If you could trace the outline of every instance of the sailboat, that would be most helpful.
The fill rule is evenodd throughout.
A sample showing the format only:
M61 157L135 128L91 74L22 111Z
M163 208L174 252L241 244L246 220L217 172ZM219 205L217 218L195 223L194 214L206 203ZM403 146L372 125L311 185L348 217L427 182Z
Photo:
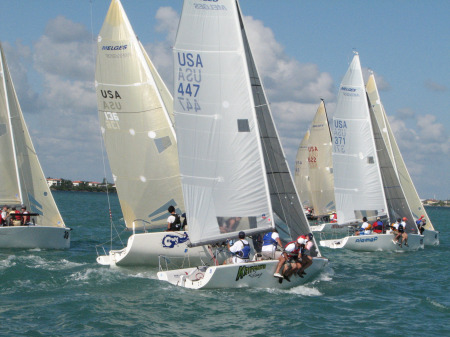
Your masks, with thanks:
M70 228L66 227L57 207L49 188L30 137L14 87L3 49L0 43L1 60L0 67L0 146L1 150L0 171L2 179L2 188L0 192L0 204L20 209L24 206L29 213L23 216L25 212L15 215L14 226L0 226L0 248L15 248L30 249L34 248L49 249L68 249L70 245ZM20 220L24 217L29 217L27 223Z
M166 232L169 206L174 206L178 214L184 213L185 209L181 187L175 131L173 125L173 100L171 95L134 32L120 1L112 0L98 38L95 80L100 124L126 227L133 233L129 238L125 248L116 250L110 249L109 254L97 256L97 262L103 265L132 266L159 266L159 254L180 259L181 263L206 263L213 260L212 251L207 247L188 247L189 240L188 231Z
M406 230L408 234L408 245L402 248L395 243L393 234L349 235L342 239L326 240L321 240L320 245L331 248L343 248L360 251L375 251L379 250L394 251L416 250L423 247L423 236L417 234L417 228L386 147L372 109L370 107L364 85L359 57L356 52L349 68L340 85L336 109L333 119L333 158L336 206L338 219L340 225L361 223L364 216L372 223L378 216L383 222L388 224L398 218L407 217Z
M283 235L295 238L310 231L287 164L258 72L249 45L238 0L221 0L211 4L201 3L197 0L185 0L174 48L174 67L175 73L174 94L174 112L183 192L189 225L191 246L202 245L237 238L240 231L245 231L246 236L255 236L275 228ZM279 287L286 288L301 284L317 276L328 262L316 249L312 266L308 268L305 278L293 277L290 282L281 283L273 276L278 261L274 260L159 271L158 279L186 288ZM221 225L224 218L240 218L239 225L230 232L222 232Z
M367 81L366 88L369 100L378 124L380 128L383 139L387 147L388 152L398 177L405 194L406 199L411 210L413 216L415 220L422 216L426 219L425 231L423 232L424 238L424 245L439 245L439 232L435 230L431 221L419 197L408 171L392 131L383 105L378 91L374 75L372 73Z
M330 222L330 214L335 211L334 188L334 183L332 157L332 140L324 101L322 99L309 129L309 137L306 145L308 157L307 158L309 187L311 198L311 204L318 222L323 222L310 227L313 232L333 232L342 228L339 224Z
M297 152L295 163L294 180L302 205L305 210L312 208L312 198L309 177L308 152L308 143L310 135L310 130L308 129L305 134L300 144L299 148Z

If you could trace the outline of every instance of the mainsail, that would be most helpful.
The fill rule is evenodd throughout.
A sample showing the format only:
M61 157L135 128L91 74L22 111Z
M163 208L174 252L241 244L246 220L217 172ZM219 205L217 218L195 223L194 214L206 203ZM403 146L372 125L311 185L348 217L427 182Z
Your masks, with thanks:
M7 204L12 205L25 204L30 212L40 214L34 219L37 225L61 227L65 226L48 186L28 131L13 84L2 46L0 45L1 60L0 69L0 148L2 158L0 162L0 174L2 178L2 188L0 192L0 204Z
M415 219L417 219L422 215L424 215L427 221L427 229L435 230L419 197L411 178L407 169L392 131L389 122L379 95L374 75L371 74L366 85L366 89L370 103L379 126L390 157L393 162L395 170L403 190L410 209Z
M168 206L173 205L179 213L184 211L184 204L181 187L176 139L171 117L172 111L172 98L135 34L119 0L112 0L98 39L98 48L96 68L96 83L99 118L111 169L116 185L125 222L128 228L140 228L145 227L160 228L166 225Z
M295 163L295 170L294 177L295 185L304 208L312 206L312 200L310 183L309 178L308 152L308 145L310 134L310 130L307 130L300 144L299 148L297 152Z
M363 80L359 57L356 53L341 83L338 95L337 104L333 119L333 158L336 207L339 224L361 221L364 216L373 219L377 216L383 217L388 213L383 188L369 112L369 108Z
M312 199L312 203L315 215L325 215L330 213L335 210L334 183L332 157L332 143L330 130L326 111L323 99L319 106L310 128L310 134L307 148L308 156L309 181Z

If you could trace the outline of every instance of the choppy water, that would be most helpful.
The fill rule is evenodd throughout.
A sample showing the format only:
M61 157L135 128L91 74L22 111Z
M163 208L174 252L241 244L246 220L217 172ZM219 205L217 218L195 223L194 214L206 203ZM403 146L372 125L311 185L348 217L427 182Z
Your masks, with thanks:
M441 245L410 253L360 253L322 249L322 254L331 260L330 266L322 276L313 283L288 290L268 290L252 289L195 291L177 288L157 280L156 270L112 268L97 265L95 246L108 240L110 235L106 194L70 192L56 192L54 196L67 225L73 228L71 249L67 251L28 250L24 251L0 250L0 336L288 336L450 336L450 283L448 270L450 237L448 233L450 208L429 208L429 214L436 228L441 231ZM117 198L114 194L111 198L114 222L119 225L120 211Z

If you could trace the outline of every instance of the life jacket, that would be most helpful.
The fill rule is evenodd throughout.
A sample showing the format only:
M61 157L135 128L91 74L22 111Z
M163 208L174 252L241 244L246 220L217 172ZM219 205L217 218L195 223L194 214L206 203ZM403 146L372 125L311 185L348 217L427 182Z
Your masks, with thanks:
M272 245L277 246L277 241L272 238L272 232L269 232L265 234L263 238L263 246L265 246Z
M404 226L400 223L398 226L398 231L399 233L403 233L404 231Z
M242 242L243 246L242 250L236 252L235 255L239 257L241 259L249 259L250 255L250 251L251 249L249 243L245 243L241 240L238 240Z
M174 213L175 214L170 214L175 217L174 223L173 221L170 225L170 230L175 231L182 229L181 228L181 223L180 216L178 214Z
M301 250L300 246L298 246L291 252L286 251L286 253L288 256L289 257L294 257L298 256ZM286 249L290 244L294 244L298 241L293 241L289 242L284 248Z

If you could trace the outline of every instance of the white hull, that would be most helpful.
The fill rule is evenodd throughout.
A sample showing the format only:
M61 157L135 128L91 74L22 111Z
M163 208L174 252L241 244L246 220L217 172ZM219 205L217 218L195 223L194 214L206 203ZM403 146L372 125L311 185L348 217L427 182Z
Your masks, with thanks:
M164 257L179 266L183 265L188 266L205 264L210 265L215 264L210 253L216 253L215 248L210 249L206 246L194 247L188 247L189 240L186 232L160 232L132 234L128 240L127 247L120 250L111 250L108 255L97 256L97 262L102 265L133 266L151 266L155 267L159 266L159 261L160 255ZM223 262L227 256L224 252L218 255L219 264Z
M194 289L227 288L241 288L245 287L258 288L291 288L308 282L317 277L327 264L328 260L324 258L314 258L313 263L310 267L306 269L306 274L303 279L294 274L291 278L291 282L284 280L280 284L278 278L273 276L277 266L278 260L273 260L205 267L200 267L157 272L158 278L171 284L187 288Z
M35 248L44 249L70 249L70 239L71 229L66 227L36 226L9 226L7 227L0 227L0 248L10 248L31 249Z
M335 249L348 249L356 251L412 251L424 248L424 236L416 234L408 234L408 246L403 245L402 247L392 242L396 235L393 234L369 234L371 235L348 236L342 239L324 240L320 240L320 246Z
M431 230L426 230L423 232L424 238L424 245L427 246L431 246L435 245L435 246L440 244L439 235L439 231Z

